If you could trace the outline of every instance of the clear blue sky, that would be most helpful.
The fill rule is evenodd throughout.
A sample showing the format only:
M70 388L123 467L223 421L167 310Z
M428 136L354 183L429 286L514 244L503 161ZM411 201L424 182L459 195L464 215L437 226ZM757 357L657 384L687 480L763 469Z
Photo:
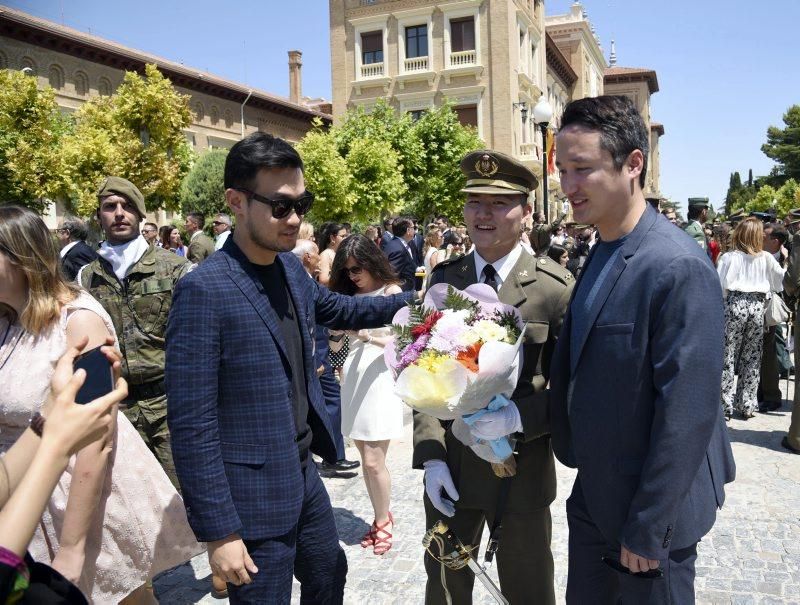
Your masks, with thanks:
M661 142L661 190L685 209L687 196L709 196L717 208L723 202L731 170L739 170L744 180L750 167L756 176L768 173L773 163L760 151L768 125L782 125L782 115L791 104L800 103L800 78L798 72L797 28L800 21L800 0L770 0L766 2L734 2L719 0L585 0L584 5L599 35L607 58L612 37L616 40L618 66L655 68L661 90L652 97L652 119L664 124L666 133ZM303 52L303 94L331 98L328 1L324 0L252 0L173 2L162 0L116 0L17 0L8 2L10 6L108 39L281 95L288 95L287 50L298 49ZM546 0L546 14L567 13L572 0Z

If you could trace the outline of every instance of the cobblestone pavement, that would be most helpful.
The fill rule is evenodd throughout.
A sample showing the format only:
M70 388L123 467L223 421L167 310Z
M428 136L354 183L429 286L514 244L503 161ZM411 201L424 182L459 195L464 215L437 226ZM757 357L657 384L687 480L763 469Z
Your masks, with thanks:
M788 400L781 410L746 421L732 419L729 429L737 465L737 480L727 487L727 501L712 531L700 544L697 565L697 602L711 604L800 604L800 458L785 451L779 444L788 426L792 402ZM388 460L393 482L394 546L385 556L378 557L360 547L359 541L373 517L361 476L325 479L334 509L341 540L349 562L345 599L346 604L392 604L413 605L422 603L425 579L420 541L425 531L422 504L422 472L410 470L411 448L411 427L409 423L402 439L391 443ZM204 554L187 564L164 573L154 583L159 602L171 605L225 603L210 596L210 571ZM558 601L563 604L566 578L567 531L564 504L574 478L574 471L558 465L559 493L551 508L553 519L553 543ZM481 604L495 603L476 581L474 602ZM295 583L292 603L299 603L299 586ZM357 459L356 449L348 448L348 458Z

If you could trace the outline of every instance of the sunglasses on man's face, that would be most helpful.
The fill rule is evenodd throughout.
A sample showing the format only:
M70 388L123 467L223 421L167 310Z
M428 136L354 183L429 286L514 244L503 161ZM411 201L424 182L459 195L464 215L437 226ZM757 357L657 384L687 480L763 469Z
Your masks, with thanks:
M350 275L359 275L364 271L363 267L359 266L355 266L351 267L345 267L345 271Z
M314 200L313 194L307 191L301 197L293 199L287 198L270 199L243 188L234 188L235 190L245 194L248 198L270 206L272 209L273 218L280 219L287 217L293 209L298 216L304 216L310 209Z

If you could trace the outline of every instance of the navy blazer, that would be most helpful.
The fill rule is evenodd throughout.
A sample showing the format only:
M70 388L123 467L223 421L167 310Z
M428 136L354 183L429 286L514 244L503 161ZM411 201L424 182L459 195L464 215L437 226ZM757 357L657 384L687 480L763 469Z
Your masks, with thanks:
M305 367L290 367L278 319L255 272L232 238L228 238L223 248L178 282L175 289L166 332L166 382L169 426L176 469L190 523L199 541L214 541L235 533L248 540L286 534L298 521L305 493L295 435L291 374L294 370L305 373L309 403L308 421L313 433L311 451L332 462L337 459L330 423L316 372L315 341L317 323L340 329L374 328L390 322L394 313L412 297L408 293L390 297L349 297L333 293L309 278L300 261L291 253L280 253L275 261L283 267L301 327Z
M409 250L402 238L395 237L386 244L384 251L393 269L398 275L402 282L401 286L404 291L413 290L416 270L417 265L412 255L414 251L410 255Z
M69 250L61 260L63 272L68 281L74 281L78 273L82 267L94 261L98 256L97 252L83 241L77 241L75 245Z
M560 462L576 468L589 514L611 546L625 545L633 553L653 559L666 560L669 551L694 544L713 527L717 509L724 503L724 484L734 480L735 466L721 407L721 381L724 339L724 316L722 292L716 271L704 251L691 238L649 206L624 243L596 297L585 334L579 334L580 349L571 364L572 302L558 340L551 370L551 413L553 449Z

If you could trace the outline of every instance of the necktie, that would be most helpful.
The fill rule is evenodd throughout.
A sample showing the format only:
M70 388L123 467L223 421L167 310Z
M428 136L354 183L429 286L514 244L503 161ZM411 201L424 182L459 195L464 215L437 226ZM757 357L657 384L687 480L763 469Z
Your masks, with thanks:
M497 272L491 264L487 264L483 270L484 278L483 282L491 287L496 291L498 290Z

